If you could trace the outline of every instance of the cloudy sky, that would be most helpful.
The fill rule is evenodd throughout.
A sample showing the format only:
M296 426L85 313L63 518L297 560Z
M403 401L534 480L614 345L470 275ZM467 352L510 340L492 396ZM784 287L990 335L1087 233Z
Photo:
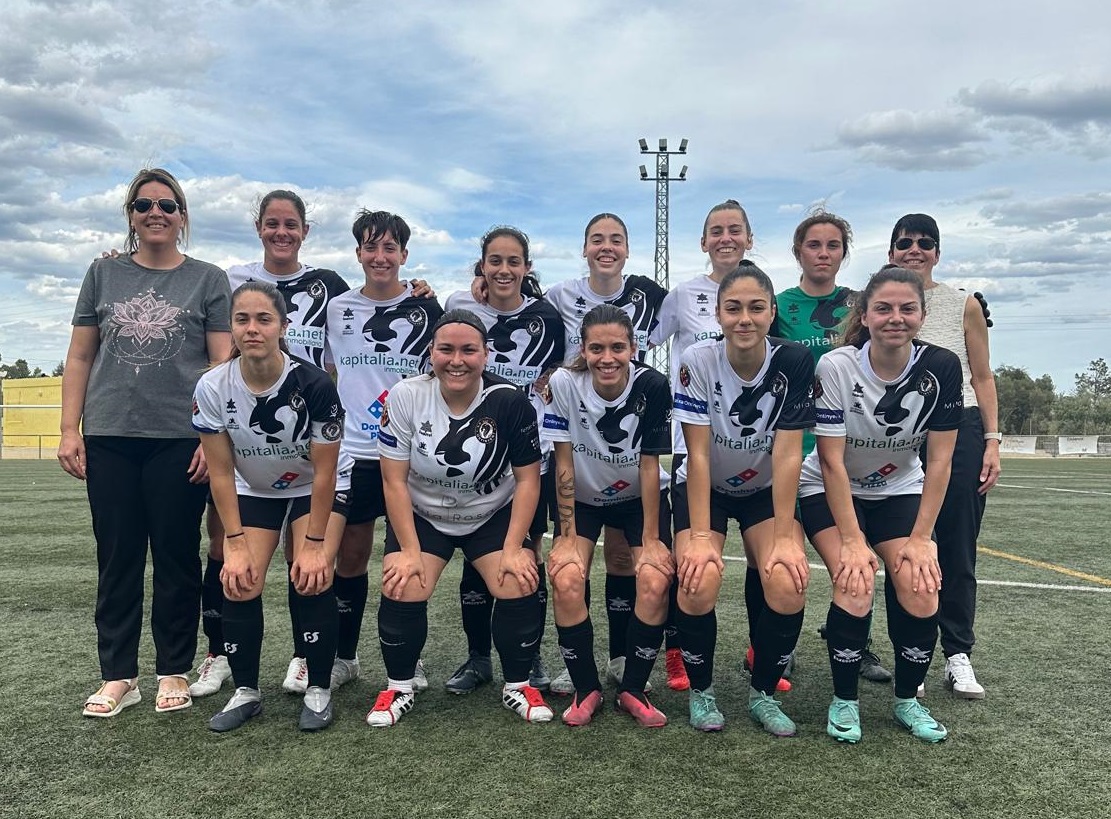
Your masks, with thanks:
M369 3L352 0L126 3L119 0L7 0L0 38L0 353L5 364L21 356L48 371L64 357L75 294L92 256L123 241L122 199L127 181L142 165L163 165L184 181L194 229L189 254L224 266L261 257L250 211L260 194L274 187L293 187L311 204L312 229L301 258L359 281L349 226L358 207L394 209L414 225L408 269L444 294L468 285L481 234L494 223L514 223L532 236L536 268L546 283L583 274L582 228L599 210L620 213L630 226L632 255L626 272L653 273L654 186L639 180L638 138L689 138L689 180L671 187L671 277L679 281L706 269L698 238L707 209L728 197L745 204L757 235L752 257L784 288L798 280L789 242L794 226L817 203L850 219L857 237L842 282L857 287L885 261L890 227L904 212L925 211L938 218L944 238L937 278L984 291L993 305L992 365L1009 364L1052 375L1061 390L1096 356L1111 357L1111 304L1101 283L1111 266L1111 49L1111 11L1090 2L907 2L788 0L774 4L598 0Z

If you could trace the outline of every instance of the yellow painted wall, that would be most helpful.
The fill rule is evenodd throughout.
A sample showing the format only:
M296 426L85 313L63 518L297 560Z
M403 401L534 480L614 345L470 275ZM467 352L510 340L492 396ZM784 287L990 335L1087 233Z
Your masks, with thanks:
M19 379L5 379L0 382L4 407L3 416L3 433L0 452L1 458L55 458L59 439L59 431L61 412L61 377L54 377ZM31 405L56 405L49 408L31 408ZM23 410L19 405L29 405Z

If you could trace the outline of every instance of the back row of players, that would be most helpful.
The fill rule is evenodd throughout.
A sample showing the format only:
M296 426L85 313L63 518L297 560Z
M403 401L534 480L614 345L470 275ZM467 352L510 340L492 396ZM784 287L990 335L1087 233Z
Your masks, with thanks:
M559 642L573 696L563 722L586 725L602 706L586 583L594 544L606 525L611 674L620 685L616 705L647 727L667 722L644 692L670 616L669 685L690 688L690 721L702 731L724 727L711 682L726 521L739 521L750 567L745 590L750 622L751 716L774 735L792 735L796 728L773 697L800 631L808 570L795 508L836 583L826 628L835 690L827 730L840 741L858 741L857 670L868 639L876 551L888 566L888 621L896 649L896 719L922 740L942 740L946 731L915 698L936 643L941 570L932 537L963 412L961 359L914 339L925 317L927 280L939 253L936 223L921 214L903 218L893 233L892 260L904 265L875 275L854 305L834 278L852 240L848 224L832 214L815 213L794 236L803 282L777 299L767 276L742 258L753 242L747 216L736 201L719 204L707 217L702 242L713 270L667 293L645 277L622 275L628 254L626 226L612 213L592 218L583 237L589 277L555 284L543 299L531 275L527 237L511 227L496 228L484 237L474 293L449 296L446 312L398 276L407 256L409 227L395 214L363 212L352 228L366 283L354 291L335 273L302 265L298 253L308 229L300 197L277 190L262 199L257 225L265 260L227 271L233 285L232 330L237 356L201 377L192 421L208 458L214 501L227 532L216 532L203 587L208 654L191 693L212 694L232 672L238 689L210 727L236 729L262 710L258 682L263 577L287 515L295 657L283 686L306 694L300 727L322 729L332 721L331 692L360 674L356 650L368 592L367 567L375 519L388 517L378 629L389 682L366 718L370 725L391 725L411 709L423 681L419 658L427 630L426 602L456 546L468 558L460 592L470 656L447 683L460 694L492 678L491 633L504 670L503 704L533 723L550 720L538 650L545 616L545 570L539 547L553 505L559 518L548 562ZM672 383L641 362L646 348L675 336ZM852 309L847 344L813 368ZM674 486L658 462L672 448L671 395L676 409ZM817 423L820 444L804 463L804 433ZM959 296L959 323L984 317ZM983 458L985 472L998 473L998 456ZM916 453L929 440L925 472ZM335 368L336 386L316 367ZM777 337L794 334L811 349Z

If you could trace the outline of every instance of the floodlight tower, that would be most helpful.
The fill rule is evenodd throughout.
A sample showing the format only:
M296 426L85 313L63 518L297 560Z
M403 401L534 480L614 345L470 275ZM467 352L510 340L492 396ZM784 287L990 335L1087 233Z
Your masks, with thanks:
M655 281L665 289L670 289L669 278L669 183L673 181L686 181L688 166L684 164L677 177L670 177L670 155L686 155L687 151L688 139L682 138L678 150L669 151L666 138L659 139L657 151L650 150L646 138L639 138L639 146L642 155L654 154L656 158L656 176L649 176L647 167L643 164L639 166L641 181L656 181ZM664 374L669 374L669 357L670 343L652 350L653 365Z

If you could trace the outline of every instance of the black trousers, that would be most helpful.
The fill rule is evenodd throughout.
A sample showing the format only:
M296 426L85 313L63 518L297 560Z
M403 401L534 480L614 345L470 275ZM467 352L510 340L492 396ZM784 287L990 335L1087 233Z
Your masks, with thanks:
M986 505L986 496L978 493L985 446L982 421L978 408L964 409L952 462L952 471L946 495L935 526L939 562L942 574L942 587L939 599L939 621L941 644L946 657L961 653L970 654L975 641L974 628L976 608L976 546ZM926 452L925 445L920 453L925 464Z
M97 549L98 585L95 619L102 678L108 680L131 678L138 676L138 649L142 624L145 568L148 543L153 563L153 586L151 628L156 650L156 674L184 674L191 668L196 650L201 586L200 523L205 504L207 486L188 483L187 469L199 442L194 438L174 439L86 436L87 488Z

